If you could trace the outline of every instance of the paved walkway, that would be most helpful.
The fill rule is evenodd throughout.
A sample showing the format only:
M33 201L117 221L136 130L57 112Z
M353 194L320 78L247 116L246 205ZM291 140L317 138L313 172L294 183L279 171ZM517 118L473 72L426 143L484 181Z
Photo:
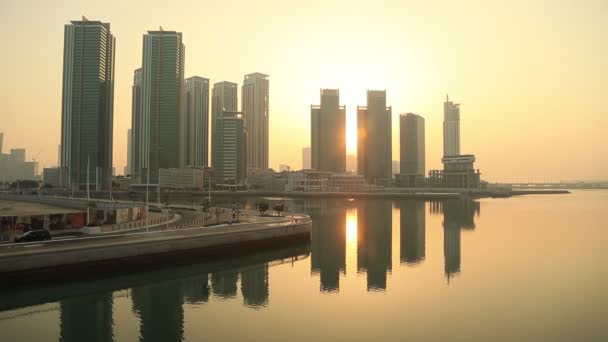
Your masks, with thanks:
M292 217L267 217L271 219L263 222L244 222L233 224L223 224L207 227L203 227L176 229L165 231L157 231L143 232L76 238L17 244L4 245L0 246L0 257L24 256L42 253L51 253L54 251L64 251L88 248L101 248L110 244L114 245L131 244L139 242L150 242L164 240L182 239L188 237L198 237L207 235L228 234L279 227L283 226L287 227L296 224L309 224L311 221L309 216L296 214Z

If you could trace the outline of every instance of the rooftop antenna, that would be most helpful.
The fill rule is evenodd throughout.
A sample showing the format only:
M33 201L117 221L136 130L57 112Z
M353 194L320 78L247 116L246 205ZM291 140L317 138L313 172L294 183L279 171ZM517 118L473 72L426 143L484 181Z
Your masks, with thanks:
M446 102L449 102L449 97L447 93L446 96Z

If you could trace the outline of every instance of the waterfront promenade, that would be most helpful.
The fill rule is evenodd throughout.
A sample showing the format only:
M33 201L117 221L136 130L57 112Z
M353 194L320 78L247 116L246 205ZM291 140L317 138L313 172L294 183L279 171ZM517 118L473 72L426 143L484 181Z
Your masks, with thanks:
M284 217L272 216L262 217L258 220L231 224L223 224L207 227L199 227L77 238L0 246L0 273L4 281L2 286L51 277L55 278L77 274L85 274L93 269L95 273L110 271L130 270L138 265L147 264L162 264L171 260L184 258L230 256L242 254L273 246L284 246L294 243L310 242L311 220L309 216L301 214L286 214Z

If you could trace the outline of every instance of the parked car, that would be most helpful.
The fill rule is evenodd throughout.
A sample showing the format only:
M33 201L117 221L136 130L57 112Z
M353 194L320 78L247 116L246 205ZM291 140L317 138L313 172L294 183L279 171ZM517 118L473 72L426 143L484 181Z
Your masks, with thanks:
M22 235L16 237L14 240L15 243L26 242L42 241L51 240L51 237L50 232L44 229L40 229L38 230L32 230L27 232Z

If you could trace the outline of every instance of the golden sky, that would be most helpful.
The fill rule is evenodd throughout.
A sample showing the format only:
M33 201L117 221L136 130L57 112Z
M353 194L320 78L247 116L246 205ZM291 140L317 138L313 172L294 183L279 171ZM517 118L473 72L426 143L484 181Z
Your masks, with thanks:
M310 105L319 103L319 88L341 88L341 103L347 106L349 129L354 132L356 105L365 105L366 89L387 89L388 104L393 107L393 159L398 160L398 113L413 112L426 117L427 169L441 168L443 104L446 93L461 106L461 153L474 153L483 178L490 181L547 181L608 178L608 112L606 103L608 86L608 0L563 1L361 1L323 0L291 1L283 0L231 1L53 1L3 0L0 4L0 26L4 34L0 65L2 105L0 112L0 131L5 132L4 149L26 147L28 159L34 157L45 166L55 165L60 138L63 34L63 25L82 16L110 23L117 42L115 78L114 165L120 175L126 162L126 131L130 127L132 71L141 66L142 34L159 27L182 32L186 49L186 76L210 77L212 83L225 80L241 84L245 73L260 72L270 75L270 167L285 163L297 168L301 167L301 148L310 145ZM348 140L349 151L355 151L355 141Z

